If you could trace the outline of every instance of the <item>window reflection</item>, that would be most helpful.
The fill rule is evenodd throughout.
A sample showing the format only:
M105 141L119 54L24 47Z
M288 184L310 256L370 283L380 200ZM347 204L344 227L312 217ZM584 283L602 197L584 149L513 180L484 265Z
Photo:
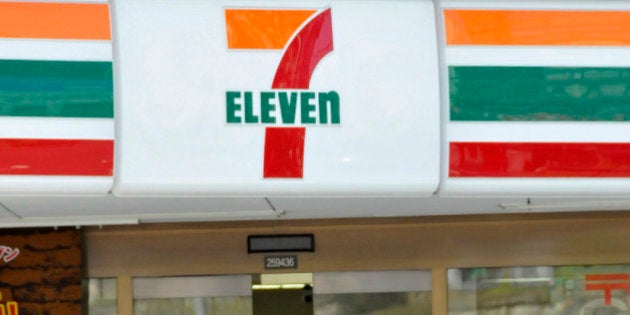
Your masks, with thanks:
M315 315L397 315L420 314L431 314L431 292L398 292L392 293L387 293L324 294L315 296Z
M213 315L217 314L252 315L251 276L247 275L238 275L236 276L202 276L180 277L159 277L133 278L134 315Z
M315 315L408 315L413 314L428 315L432 313L431 288L431 271L413 270L414 271L350 272L314 273L314 287L315 291L314 302Z
M134 315L171 315L175 314L186 315L206 315L219 314L248 315L252 314L252 304L250 296L243 296L239 297L207 297L185 298L138 299L134 301Z
M98 279L95 278L86 280L87 297L88 301L87 306L89 315L117 315L117 297L116 278Z
M449 315L455 315L527 315L532 314L553 315L557 314L568 315L608 315L629 314L630 296L630 265L607 265L599 266L518 267L504 268L472 268L452 269L448 270L449 300Z

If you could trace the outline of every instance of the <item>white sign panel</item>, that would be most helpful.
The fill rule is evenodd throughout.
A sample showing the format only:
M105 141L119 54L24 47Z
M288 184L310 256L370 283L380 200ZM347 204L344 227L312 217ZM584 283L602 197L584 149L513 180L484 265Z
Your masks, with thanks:
M440 189L441 196L508 196L512 197L597 196L627 196L630 186L630 95L627 91L630 84L630 37L619 29L630 20L630 3L617 1L482 1L447 0L439 3L438 25L442 26L440 42L444 44L443 87L447 100L445 118L443 178Z
M115 194L120 195L330 195L431 195L437 188L439 176L439 87L434 9L431 1L266 1L122 0L117 2L113 12L116 23L117 57L118 129Z

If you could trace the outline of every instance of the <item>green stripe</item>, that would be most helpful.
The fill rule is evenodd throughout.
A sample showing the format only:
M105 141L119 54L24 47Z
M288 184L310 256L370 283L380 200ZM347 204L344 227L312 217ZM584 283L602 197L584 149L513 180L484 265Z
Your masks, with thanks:
M0 116L68 117L103 118L113 118L113 85L112 62L42 61L10 60L0 60Z
M492 67L470 66L451 66L449 70L450 104L450 119L456 121L630 121L630 68L550 67Z

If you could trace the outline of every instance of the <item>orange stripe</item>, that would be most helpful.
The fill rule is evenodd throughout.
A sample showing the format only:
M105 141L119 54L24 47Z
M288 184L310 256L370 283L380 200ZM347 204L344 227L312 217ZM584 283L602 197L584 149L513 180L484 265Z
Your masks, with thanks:
M452 45L558 45L579 46L583 45L602 46L625 46L630 44L630 12L608 11L504 11L482 10L444 10L447 44Z
M109 9L108 4L51 3L21 2L0 2L0 37L5 38L64 39L76 39L111 40Z
M293 34L316 10L258 10L236 9L226 9L225 12L228 43L228 48L233 49L282 49Z

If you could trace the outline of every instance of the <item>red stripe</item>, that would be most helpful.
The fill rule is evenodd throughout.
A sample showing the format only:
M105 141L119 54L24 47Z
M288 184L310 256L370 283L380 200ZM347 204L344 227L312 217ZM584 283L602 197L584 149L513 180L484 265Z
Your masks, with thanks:
M496 143L474 142L451 142L450 147L450 156L449 177L630 177L630 143Z
M322 12L308 23L294 38L287 48L281 60L276 72L272 86L273 89L308 89L310 84L310 80L315 68L323 57L333 50L333 42L331 8Z
M585 280L588 281L605 281L624 280L630 280L630 275L626 274L588 274L590 275L585 275Z
M289 128L277 127L267 127L265 137L264 166L264 178L303 178L303 163L304 151L305 131L305 127L293 127Z
M617 283L615 284L586 284L585 289L589 291L604 291L604 295L605 305L610 305L612 301L612 290L626 290L630 289L630 284L626 283Z
M0 139L0 175L48 175L71 176L113 176L114 140L61 140L39 139Z
M586 284L585 287L586 290L623 290L630 289L630 283L614 283L612 284Z

